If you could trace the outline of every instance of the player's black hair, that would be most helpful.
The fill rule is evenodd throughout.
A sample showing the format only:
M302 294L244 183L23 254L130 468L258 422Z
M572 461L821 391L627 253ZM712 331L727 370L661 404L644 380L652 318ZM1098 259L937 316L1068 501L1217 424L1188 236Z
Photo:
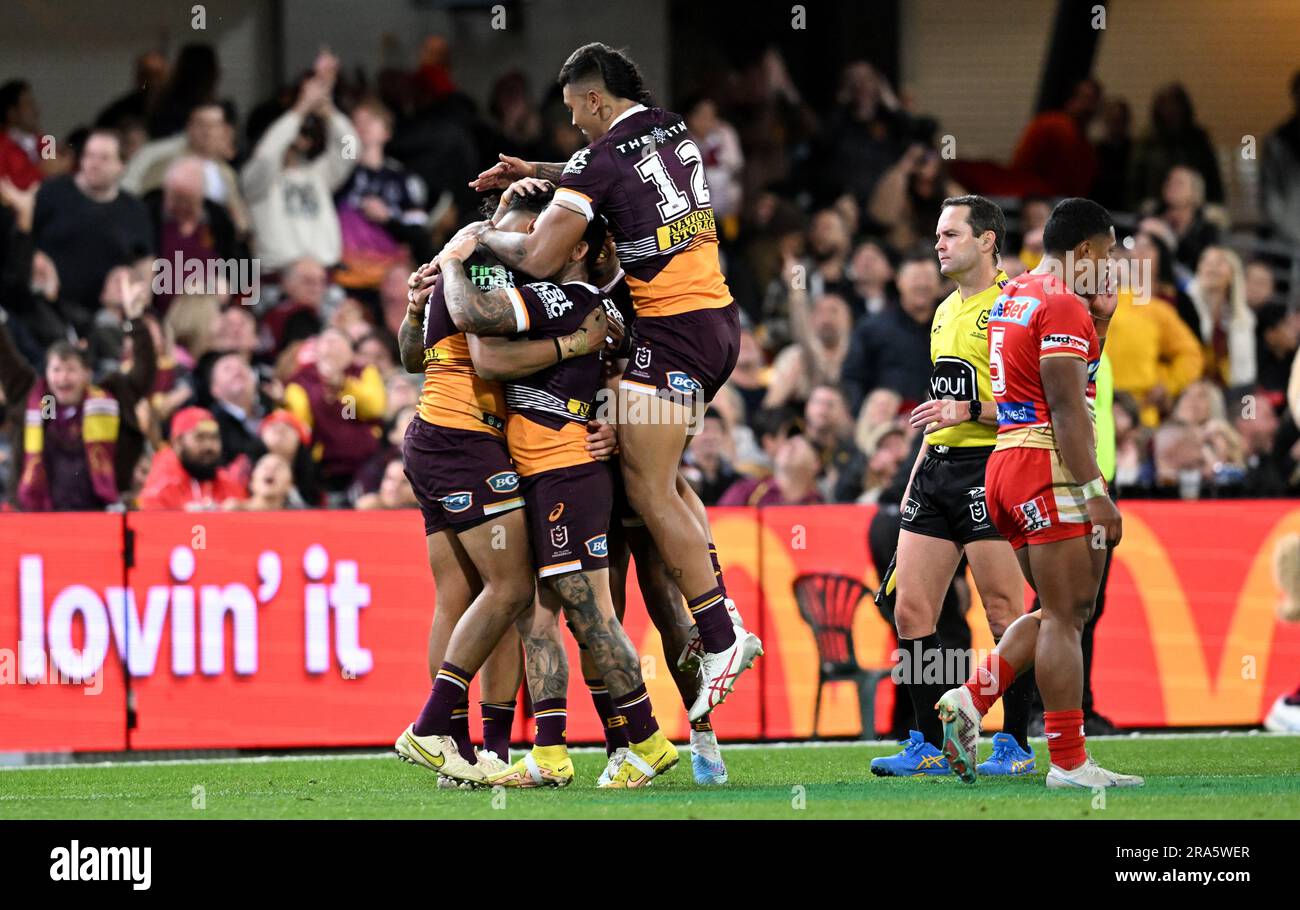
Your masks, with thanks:
M621 50L611 48L601 42L592 42L576 49L562 66L557 77L557 83L560 87L598 77L611 95L644 104L651 104L651 97L644 85L642 76L636 64Z
M1089 199L1074 197L1061 200L1053 209L1043 229L1043 245L1045 252L1053 254L1064 254L1089 239L1107 233L1115 225L1109 213L1103 206Z
M608 230L606 220L598 214L588 224L582 238L588 245L585 263L589 272L593 269L602 250ZM513 196L507 208L507 212L523 211L539 215L554 198L554 190L531 194L520 193Z
M24 92L30 90L30 85L26 80L16 79L0 84L0 126L6 125L11 110L18 105L19 100Z
M994 259L996 261L1005 245L1006 229L1005 215L999 205L982 196L970 194L943 199L941 208L960 206L968 207L967 221L976 237L990 230L995 233Z

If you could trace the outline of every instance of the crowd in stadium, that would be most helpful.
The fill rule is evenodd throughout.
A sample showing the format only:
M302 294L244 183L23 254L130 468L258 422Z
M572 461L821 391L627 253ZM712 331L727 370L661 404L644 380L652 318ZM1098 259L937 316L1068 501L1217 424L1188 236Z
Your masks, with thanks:
M185 46L173 61L147 52L120 97L107 87L97 121L51 143L43 131L40 98L21 77L0 85L0 430L0 478L7 507L29 510L346 507L399 508L416 505L401 465L400 441L416 407L420 378L402 369L395 334L406 312L407 277L484 204L467 182L502 151L532 161L563 161L586 144L554 91L507 72L482 105L459 89L449 43L433 36L412 68L367 75L322 52L311 71L246 113L224 100L219 60L209 45ZM1300 491L1300 377L1291 378L1300 334L1295 262L1279 249L1300 248L1300 72L1289 86L1296 111L1259 142L1259 224L1229 224L1220 156L1181 85L1160 90L1145 118L1091 79L1079 83L1061 110L1041 113L1025 126L1009 162L964 162L944 154L943 128L863 61L847 64L832 108L819 111L805 100L776 51L687 97L657 100L682 112L704 155L727 281L746 318L738 366L701 425L682 468L707 505L897 501L920 440L905 416L928 393L931 316L951 287L939 274L932 241L942 199L970 190L1005 200L1011 234L1001 264L1010 277L1038 263L1043 225L1055 197L1084 194L1106 205L1123 228L1120 251L1153 276L1149 289L1122 287L1106 350L1113 382L1114 484L1122 496L1286 496ZM190 268L196 263L233 263L240 268Z

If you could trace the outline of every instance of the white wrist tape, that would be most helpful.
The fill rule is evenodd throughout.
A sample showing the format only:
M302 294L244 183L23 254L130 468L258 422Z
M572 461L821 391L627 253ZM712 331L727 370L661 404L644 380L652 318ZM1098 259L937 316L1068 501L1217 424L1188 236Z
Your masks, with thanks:
M1105 497L1108 495L1105 488L1103 477L1099 476L1081 485L1085 500L1101 497Z

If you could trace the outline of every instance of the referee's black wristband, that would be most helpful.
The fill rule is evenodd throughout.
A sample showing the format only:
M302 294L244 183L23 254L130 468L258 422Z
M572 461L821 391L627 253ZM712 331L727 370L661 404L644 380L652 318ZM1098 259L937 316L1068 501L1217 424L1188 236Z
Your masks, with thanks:
M553 337L552 339L554 344L557 356L557 364L564 360L564 356L558 337Z

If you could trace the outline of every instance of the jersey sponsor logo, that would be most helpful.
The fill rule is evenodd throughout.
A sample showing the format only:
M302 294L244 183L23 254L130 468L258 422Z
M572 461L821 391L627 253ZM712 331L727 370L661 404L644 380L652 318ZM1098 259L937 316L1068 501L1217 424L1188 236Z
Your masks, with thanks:
M1087 340L1072 335L1061 333L1054 333L1043 336L1039 350L1045 350L1064 347L1086 355L1089 351L1089 345Z
M980 487L968 488L967 493L968 497L973 500L977 499L981 500L985 498L985 487L981 486Z
M1028 324L1030 318L1041 302L1038 298L1026 296L1012 296L1002 295L997 299L990 313L989 321L1016 323L1023 326Z
M641 346L635 351L634 360L635 366L639 369L644 370L649 367L651 360L652 352L649 347Z
M493 265L471 264L469 268L468 276L478 289L482 291L505 289L514 287L513 275L502 265Z
M548 282L539 282L525 285L537 294L543 305L547 318L555 319L571 309L574 305L562 288Z
M550 529L550 540L553 546L557 549L562 549L568 546L568 530L567 525L560 525Z
M500 472L487 478L486 482L493 491L500 493L512 492L518 489L519 485L519 475L511 470L506 472Z
M673 371L666 374L666 381L669 388L676 392L684 394L692 394L700 391L703 387L701 383L684 372L678 371Z
M614 146L618 153L623 156L647 154L646 148L662 146L676 137L686 132L686 126L683 120L677 120L662 126L656 126L646 133L615 144Z
M1023 532L1028 533L1049 528L1052 523L1049 516L1044 496L1039 496L1030 501L1014 506L1013 512Z
M568 399L566 405L566 409L569 413L578 417L587 418L590 412L590 403L581 401L574 399Z
M656 238L659 251L668 250L702 232L716 230L715 218L712 209L703 209L688 214L656 229Z
M1037 423L1039 420L1034 402L998 402L998 422L999 426Z
M930 380L930 397L934 399L951 399L968 401L978 397L977 375L975 367L964 359L954 356L943 355L936 358Z
M548 515L548 521L553 523L559 520L565 509L565 502L559 502Z
M481 416L481 421L487 425L495 429L504 431L505 427L505 422L500 416L485 412Z
M915 500L909 497L905 503L901 507L901 514L904 520L912 520L916 515L919 509L919 503Z
M607 535L602 533L585 541L585 546L589 555L598 558L602 558L607 556Z
M591 148L584 148L574 153L566 164L562 172L562 176L567 175L578 175L587 167L591 153Z
M466 491L446 495L439 500L446 511L453 513L460 513L469 509L473 504L473 496L472 492Z

